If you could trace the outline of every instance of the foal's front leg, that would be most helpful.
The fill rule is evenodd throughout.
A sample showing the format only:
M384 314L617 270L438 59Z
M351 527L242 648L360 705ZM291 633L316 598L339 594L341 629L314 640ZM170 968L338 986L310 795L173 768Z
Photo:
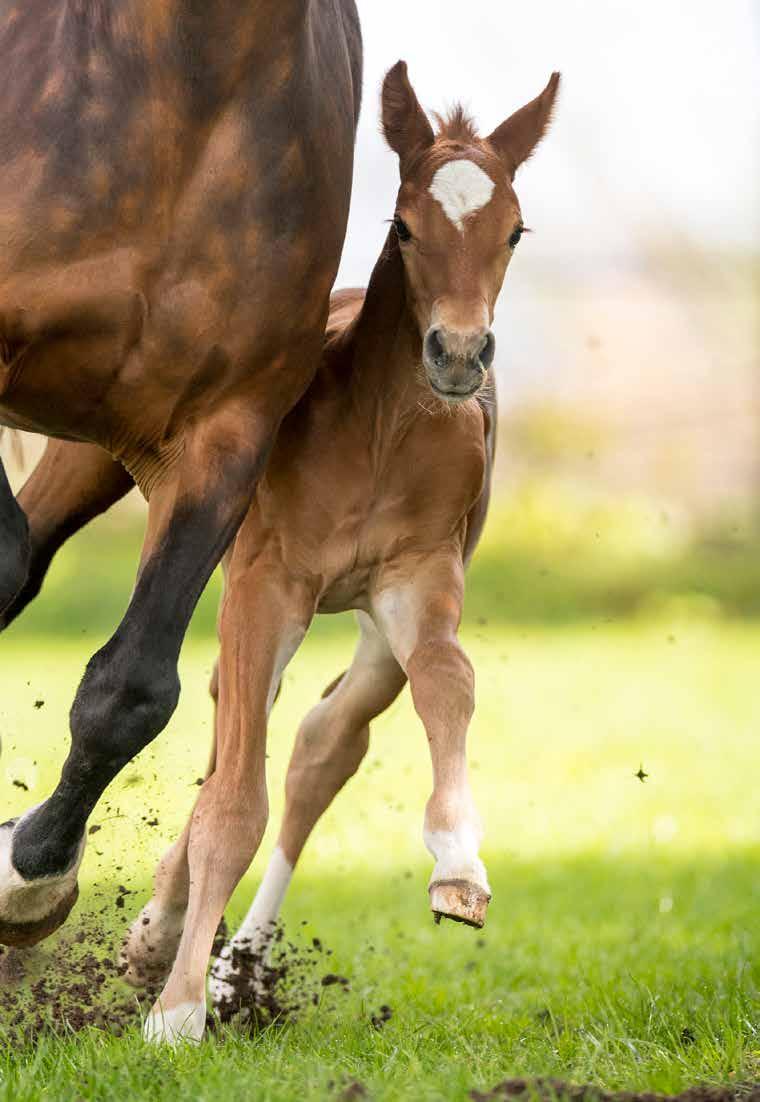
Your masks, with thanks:
M145 1023L145 1039L156 1041L199 1040L206 1020L206 973L215 934L231 894L252 861L264 831L268 815L265 763L267 717L283 672L302 639L313 610L313 600L300 585L248 565L249 557L243 528L232 553L222 613L215 768L202 787L192 817L187 844L189 895L183 932L172 970L163 991Z
M426 808L423 840L436 861L429 886L430 906L438 921L442 916L482 928L491 894L484 866L478 855L482 830L469 785L466 756L466 736L474 708L474 676L472 667L457 638L463 600L463 569L458 547L426 558L410 557L387 568L378 580L372 607L397 659L408 676L414 704L427 732L433 768L433 791Z
M0 943L14 945L35 944L63 923L77 897L77 872L84 850L86 821L104 790L121 769L164 728L176 707L179 691L177 664L180 647L195 603L246 512L277 424L253 415L250 395L245 404L227 405L188 434L183 455L151 494L146 544L136 586L125 616L112 639L91 659L71 710L71 748L55 791L44 803L0 827Z

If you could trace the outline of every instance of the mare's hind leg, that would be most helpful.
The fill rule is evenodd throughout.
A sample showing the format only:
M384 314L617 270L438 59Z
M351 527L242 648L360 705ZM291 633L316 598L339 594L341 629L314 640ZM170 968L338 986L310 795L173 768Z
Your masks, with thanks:
M2 461L0 461L0 615L12 603L25 584L29 570L30 548L28 524L25 514L12 492Z
M180 1038L199 1039L206 1025L206 973L214 937L232 891L247 869L260 842L268 816L265 764L267 718L283 671L303 637L313 609L313 598L306 588L288 576L280 576L274 564L248 566L255 551L246 539L244 526L231 554L221 618L221 649L219 665L219 709L216 730L216 758L214 771L200 791L192 817L187 849L189 892L187 913L177 955L168 980L145 1025L146 1039L173 1042Z
M63 923L76 897L77 875L85 844L87 819L103 792L119 771L167 725L180 695L177 665L182 640L201 592L244 517L280 418L252 394L229 402L186 433L180 456L151 492L146 543L137 582L127 612L112 639L90 660L70 714L71 748L56 789L44 803L0 827L0 944L34 944Z
M60 546L88 522L105 511L128 492L135 484L126 470L106 452L94 445L51 439L38 463L18 495L18 503L28 519L30 543L30 557L28 573L25 582L12 601L0 614L0 630L6 628L39 592L48 567Z
M327 689L324 696L301 723L286 778L286 805L278 842L251 907L238 932L224 950L213 967L210 988L214 1004L226 1015L256 1000L256 963L263 961L292 872L313 827L339 791L359 767L369 744L369 723L394 701L407 679L387 645L367 614L359 613L361 637L350 669ZM249 967L242 971L235 966L242 956L254 962L253 976Z

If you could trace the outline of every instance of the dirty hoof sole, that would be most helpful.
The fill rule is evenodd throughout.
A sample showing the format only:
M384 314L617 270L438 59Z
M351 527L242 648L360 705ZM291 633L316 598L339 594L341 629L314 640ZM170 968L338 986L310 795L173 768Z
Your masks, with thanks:
M479 929L484 927L488 904L492 897L476 884L464 879L437 880L429 886L430 904L436 923L445 918Z
M76 883L70 893L62 899L48 915L38 920L27 922L11 922L0 919L0 944L20 948L30 947L42 941L60 927L67 919L78 898L79 890Z

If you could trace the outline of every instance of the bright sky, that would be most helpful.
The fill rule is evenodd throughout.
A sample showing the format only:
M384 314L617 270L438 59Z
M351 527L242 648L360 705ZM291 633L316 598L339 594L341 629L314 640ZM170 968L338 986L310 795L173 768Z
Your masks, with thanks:
M554 130L516 181L526 221L537 233L526 242L519 261L543 270L557 258L580 268L634 262L641 243L687 239L693 248L760 247L760 0L547 0L384 0L358 0L365 42L364 106L358 141L353 210L339 284L365 284L386 232L382 220L391 216L398 181L395 160L378 133L378 93L383 74L399 57L406 58L422 106L439 110L458 98L466 101L485 133L541 90L553 68L562 70L564 84Z

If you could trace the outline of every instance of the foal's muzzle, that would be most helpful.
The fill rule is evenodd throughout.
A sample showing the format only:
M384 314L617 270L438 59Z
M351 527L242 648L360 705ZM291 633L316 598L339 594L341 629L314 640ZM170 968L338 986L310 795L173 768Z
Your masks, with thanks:
M447 329L441 326L433 326L426 333L423 344L423 361L430 386L436 395L449 402L455 403L466 400L478 392L484 383L489 369L493 363L495 350L495 339L492 331L483 329L471 332L460 332Z

